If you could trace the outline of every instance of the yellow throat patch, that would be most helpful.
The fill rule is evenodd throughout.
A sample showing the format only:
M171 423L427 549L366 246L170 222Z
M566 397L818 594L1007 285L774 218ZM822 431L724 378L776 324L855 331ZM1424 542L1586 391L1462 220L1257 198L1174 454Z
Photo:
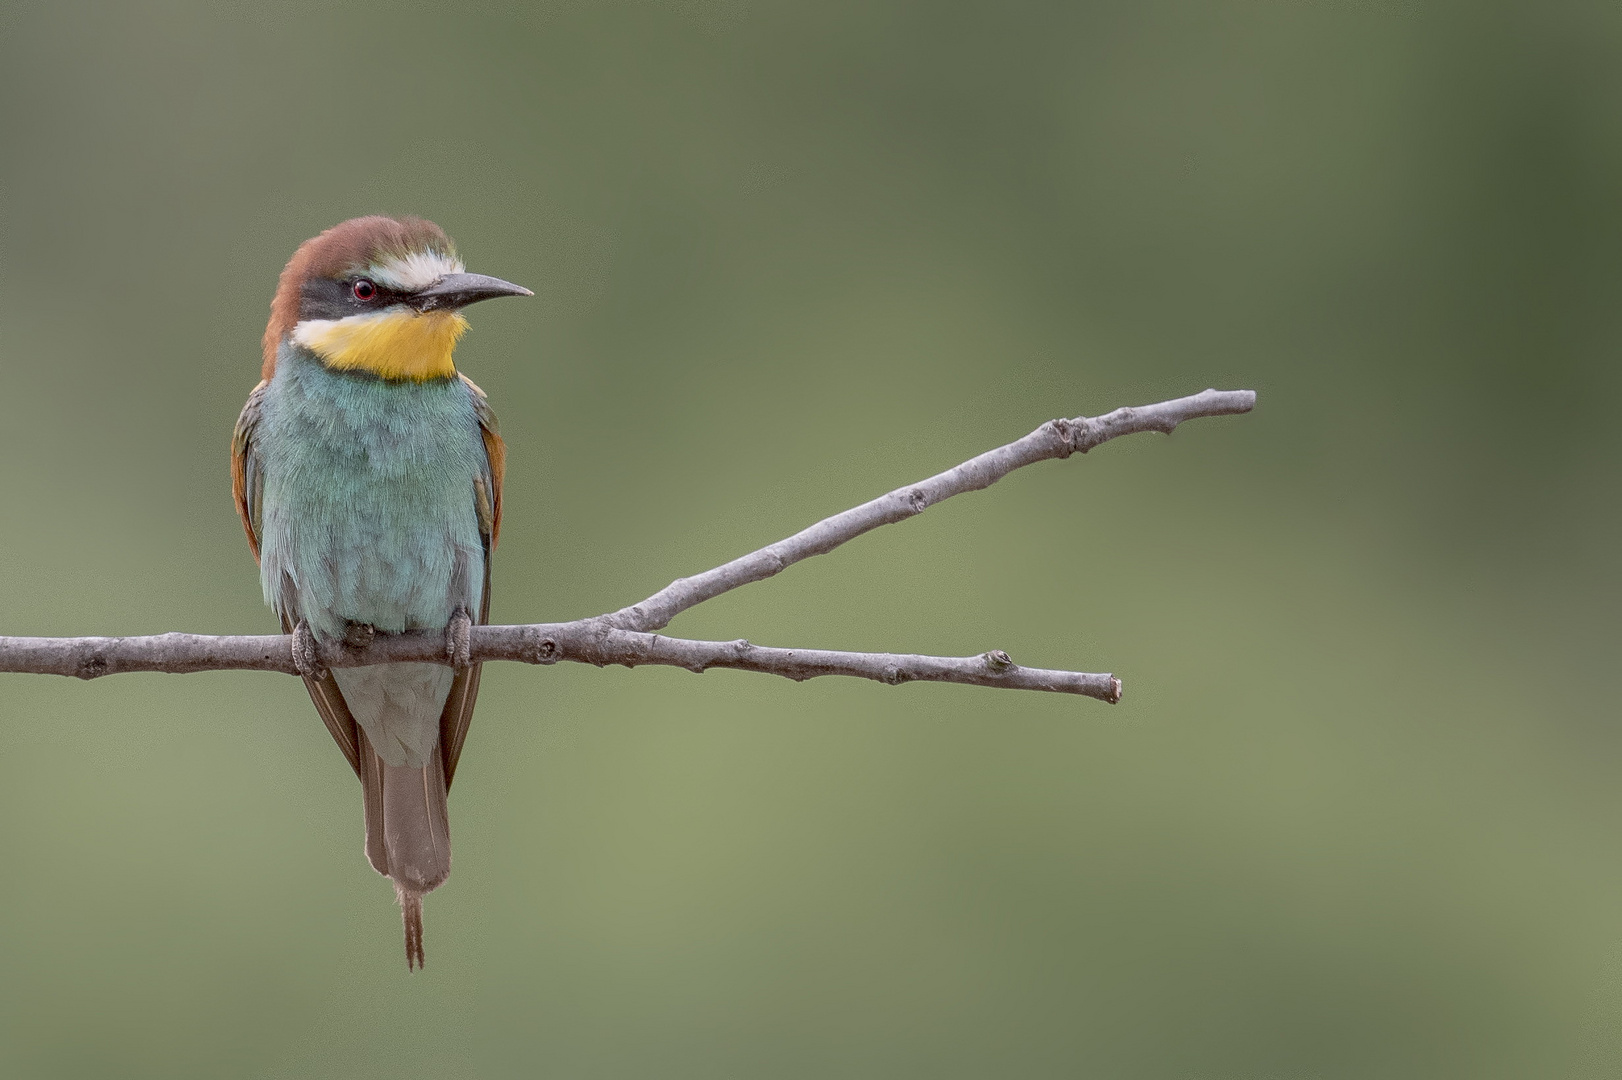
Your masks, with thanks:
M339 370L363 370L388 380L423 381L454 376L453 348L469 325L459 311L442 311L419 314L413 311L396 309L335 320L312 320L299 323L294 332L294 339L317 354L328 367Z

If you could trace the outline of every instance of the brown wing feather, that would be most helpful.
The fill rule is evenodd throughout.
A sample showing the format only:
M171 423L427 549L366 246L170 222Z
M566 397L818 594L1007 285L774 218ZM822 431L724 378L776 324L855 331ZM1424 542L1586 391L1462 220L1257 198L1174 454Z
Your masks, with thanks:
M260 415L261 403L268 384L262 380L250 394L235 425L231 445L232 458L231 467L233 497L256 562L259 558L260 491L257 465L252 452L252 440Z
M471 391L486 452L487 471L475 480L474 497L484 551L483 589L477 624L488 624L489 616L492 554L498 540L501 516L505 458L504 444L498 432L496 419L482 390L463 374L462 378ZM452 684L440 722L442 751L447 790L451 785L471 720L482 674L482 665L474 664L458 673Z
M488 491L478 491L481 532L487 533L489 547L493 550L498 544L502 515L502 496L505 468L505 444L499 433L497 420L483 390L465 375L459 375L472 392L482 440L486 450L488 469ZM476 487L483 488L483 484L476 480Z
M321 719L351 767L360 775L359 729L336 682L330 671L324 671L319 678L304 676L303 682ZM289 634L293 633L293 625L284 614L282 620L283 632Z

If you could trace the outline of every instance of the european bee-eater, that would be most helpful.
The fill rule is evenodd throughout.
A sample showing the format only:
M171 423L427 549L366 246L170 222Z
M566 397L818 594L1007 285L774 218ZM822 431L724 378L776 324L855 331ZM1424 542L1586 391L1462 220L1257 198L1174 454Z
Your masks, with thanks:
M264 595L288 633L308 631L318 642L368 640L373 633L449 627L457 619L488 620L490 563L501 520L504 447L483 392L453 364L454 346L468 325L460 310L483 299L532 293L506 281L467 272L440 227L420 218L371 216L346 221L301 244L282 272L263 340L262 378L239 416L231 447L234 497L259 566ZM445 882L451 868L446 798L475 704L481 668L406 662L331 670L303 679L316 709L363 785L365 852L373 868L392 880L403 913L408 968L423 964L421 896Z

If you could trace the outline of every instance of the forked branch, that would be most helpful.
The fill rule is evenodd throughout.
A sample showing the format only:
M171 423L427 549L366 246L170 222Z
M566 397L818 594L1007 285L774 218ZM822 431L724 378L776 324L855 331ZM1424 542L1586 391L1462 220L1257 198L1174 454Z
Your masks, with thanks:
M510 660L547 665L564 659L601 666L659 664L699 671L720 667L774 674L798 680L824 675L854 676L892 684L929 681L1077 694L1118 702L1122 684L1112 675L1023 668L998 649L966 658L769 648L743 641L717 642L673 638L654 633L685 610L741 586L770 577L798 561L827 552L879 526L904 520L953 495L983 489L1019 467L1088 450L1116 436L1146 431L1170 432L1180 423L1193 418L1244 413L1254 407L1254 391L1208 391L1148 406L1123 408L1099 417L1052 420L1019 440L980 455L956 467L830 517L790 537L693 577L679 579L641 602L605 615L564 623L473 627L464 641L458 632L419 631L377 636L364 647L334 642L295 651L293 635L211 636L175 633L125 638L0 638L0 672L55 674L86 678L132 671L179 673L214 670L263 670L296 674L313 666L348 667L399 661L468 662Z

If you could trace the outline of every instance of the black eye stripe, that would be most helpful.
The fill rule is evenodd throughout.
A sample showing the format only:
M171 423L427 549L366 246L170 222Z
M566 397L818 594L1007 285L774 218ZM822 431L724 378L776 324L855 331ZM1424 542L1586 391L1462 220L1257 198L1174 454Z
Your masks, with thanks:
M372 313L404 301L405 293L377 283L375 279L356 276L342 279L319 278L306 281L302 289L299 316L300 321L317 319L334 320L358 314ZM372 283L374 292L370 298L362 299L355 296L355 286L362 280Z

